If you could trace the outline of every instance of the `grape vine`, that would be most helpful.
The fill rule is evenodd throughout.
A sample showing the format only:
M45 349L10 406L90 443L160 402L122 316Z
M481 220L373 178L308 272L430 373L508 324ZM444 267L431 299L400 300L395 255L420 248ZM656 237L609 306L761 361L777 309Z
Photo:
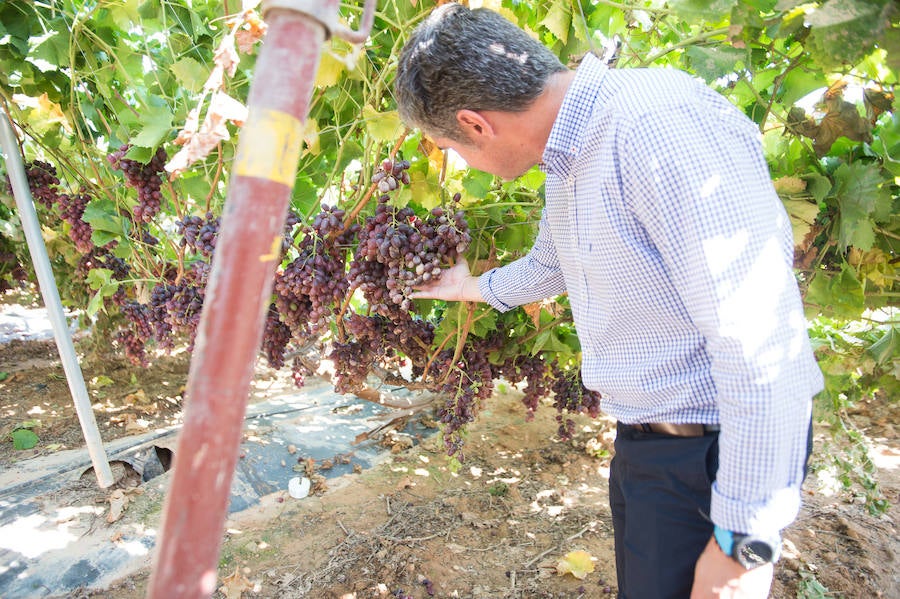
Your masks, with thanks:
M359 77L348 49L334 48L313 97L296 183L266 323L262 353L272 366L289 369L298 385L312 374L307 351L332 362L341 389L352 393L379 381L437 392L450 450L461 453L465 427L499 378L519 386L529 417L545 402L556 408L563 434L571 431L565 413L595 413L598 398L584 392L576 374L579 354L565 296L549 307L492 315L488 309L411 300L410 291L464 256L478 273L519 257L537 232L543 179L537 171L504 183L456 165L419 132L402 132L388 92L397 51L430 4L384 6L386 21L401 26L376 32L380 43L366 49L366 67L378 77ZM721 2L700 14L692 2L673 2L649 11L633 2L584 4L578 19L564 20L553 4L513 3L506 14L554 45L564 63L574 64L597 36L623 42L614 67L675 67L704 79L758 124L775 184L794 225L797 272L827 383L824 404L838 421L852 402L898 395L897 317L860 321L860 315L896 311L898 242L897 189L900 120L895 113L897 12L887 0L848 0L759 7L747 2ZM0 18L23 25L8 31L0 73L0 101L18 129L30 187L66 302L88 308L97 323L122 328L108 336L136 363L146 363L156 352L192 342L203 304L205 284L213 260L237 135L214 139L213 152L170 179L164 168L169 152L184 139L173 140L173 125L195 103L198 73L223 67L214 42L227 28L212 31L203 23L228 22L222 3L195 4L190 26L175 37L160 29L185 2L142 3L143 29L120 27L133 16L119 2L82 15L71 8L14 0L0 4ZM21 287L31 272L11 193L0 189L0 288ZM254 62L241 59L223 86L238 103L246 99ZM75 63L55 46L78 28L82 60ZM116 68L96 69L85 65L106 64L114 54ZM652 15L637 28L631 17ZM191 60L184 60L183 43L191 46Z

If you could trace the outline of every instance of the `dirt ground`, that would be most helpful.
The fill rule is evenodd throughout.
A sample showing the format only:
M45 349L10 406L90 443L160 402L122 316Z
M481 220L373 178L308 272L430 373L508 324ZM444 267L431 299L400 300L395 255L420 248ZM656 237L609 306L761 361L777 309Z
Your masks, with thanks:
M607 419L578 419L578 433L570 443L557 441L553 408L540 409L536 420L526 423L518 390L501 385L468 435L463 466L454 470L434 436L409 449L396 448L382 466L329 481L324 492L299 500L282 491L264 498L261 505L236 515L227 523L219 566L220 589L214 597L358 599L371 598L585 598L614 596L616 591L611 522L607 504L606 483L615 423ZM784 558L779 565L771 597L900 597L900 547L895 506L882 516L871 516L857 494L836 487L824 457L833 447L828 430L817 426L813 470L805 487L805 504L798 520L786 531ZM83 446L82 436L53 342L14 341L0 345L0 468L42 453ZM136 369L123 362L94 354L82 340L83 366L103 439L107 440L179 422L189 354L158 357L148 369ZM882 492L893 507L900 501L900 444L892 426L897 422L896 402L861 405L851 417L869 441ZM69 597L143 598L149 574L145 568L103 590L77 589ZM15 450L7 434L27 421L40 421L32 428L41 441L33 450ZM594 570L577 578L560 564L573 551L587 552ZM117 528L148 514L133 507L111 525L101 513L96 525L110 528L111 543ZM282 376L260 365L257 374L258 397ZM109 505L103 491L92 489L95 503ZM148 488L141 501L160 501Z

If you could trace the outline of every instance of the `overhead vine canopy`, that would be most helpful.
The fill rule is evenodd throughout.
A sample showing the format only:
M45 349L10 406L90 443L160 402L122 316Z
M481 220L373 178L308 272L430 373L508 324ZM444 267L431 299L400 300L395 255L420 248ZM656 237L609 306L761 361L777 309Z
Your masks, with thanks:
M564 435L567 411L597 412L597 397L583 389L578 378L579 347L565 296L501 315L485 307L408 300L408 288L463 255L478 272L521 256L535 235L542 202L543 173L536 169L509 183L470 169L400 123L391 92L396 57L411 29L435 6L431 1L387 0L380 2L372 35L362 46L330 39L321 58L294 191L262 350L274 368L290 365L299 381L320 352L333 361L339 390L361 392L371 376L397 384L440 391L448 452L461 451L464 425L476 417L497 376L525 384L527 410L536 409L545 395L555 399ZM17 126L46 240L65 302L94 316L94 326L113 335L119 348L138 364L176 343L191 343L199 316L255 61L267 28L255 2L196 0L65 0L57 2L10 0L0 5L0 90L2 106ZM828 387L819 402L824 417L839 418L843 406L866 397L886 401L900 396L900 335L896 309L898 294L900 124L894 92L900 67L900 10L892 0L675 0L511 1L480 1L525 27L573 67L587 51L601 55L615 68L681 68L704 80L757 122L773 181L794 224L797 272ZM30 264L10 191L0 192L0 286L13 287L30 277ZM357 24L362 8L354 4L340 8L349 26Z

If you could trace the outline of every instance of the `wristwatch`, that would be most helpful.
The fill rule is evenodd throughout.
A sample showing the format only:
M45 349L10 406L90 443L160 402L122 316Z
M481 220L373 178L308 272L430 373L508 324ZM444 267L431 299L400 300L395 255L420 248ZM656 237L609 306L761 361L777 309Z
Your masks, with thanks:
M715 526L714 531L714 536L719 546L725 554L731 557L748 569L752 569L767 563L775 563L780 556L781 546L781 540L779 536L769 537L759 537L737 533Z

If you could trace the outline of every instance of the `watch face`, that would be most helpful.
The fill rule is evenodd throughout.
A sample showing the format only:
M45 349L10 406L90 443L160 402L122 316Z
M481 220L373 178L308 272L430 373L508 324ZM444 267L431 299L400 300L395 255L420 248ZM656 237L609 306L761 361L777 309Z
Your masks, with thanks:
M741 543L737 549L736 556L741 564L745 567L749 569L774 561L774 551L773 547L764 541L748 539L746 542Z

